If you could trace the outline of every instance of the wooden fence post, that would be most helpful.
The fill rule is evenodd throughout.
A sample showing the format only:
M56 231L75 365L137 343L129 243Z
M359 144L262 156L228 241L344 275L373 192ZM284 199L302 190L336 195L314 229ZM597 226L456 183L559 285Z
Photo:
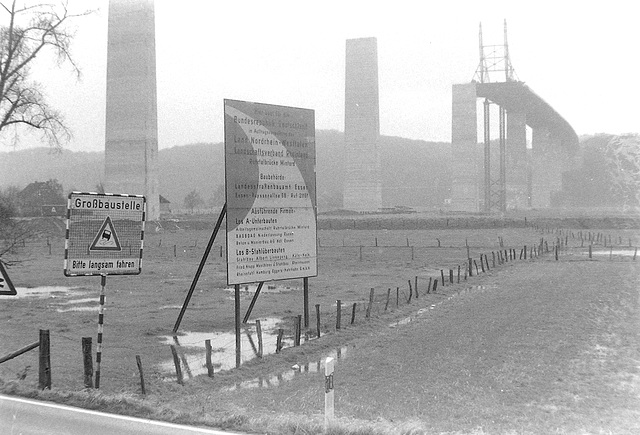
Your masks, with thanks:
M355 320L356 313L357 303L354 302L352 306L352 309L351 320L350 324L354 324Z
M281 351L283 347L283 342L282 344L284 332L284 330L280 328L278 330L276 346L276 354L279 354Z
M340 330L341 328L341 300L337 300L336 303L336 330Z
M92 349L92 337L82 337L82 348L84 371L84 388L93 388L93 372Z
M412 291L412 287L411 280L408 280L409 289L409 293L408 302L406 303L410 303L412 298L413 293Z
M295 323L294 328L295 326L295 339L294 346L300 346L301 333L301 329L302 315L299 315L294 318Z
M388 288L387 299L386 297L385 311L387 311L390 299L390 296L391 288Z
M443 269L439 270L441 271L441 282L442 286L445 286L445 281Z
M182 372L179 358L176 349L174 345L170 345L177 377L177 383L181 385L184 385Z
M438 281L437 279L434 279L433 284L433 293L436 293L437 289Z
M414 284L415 290L416 298L417 300L419 296L418 289L418 276L415 276L415 286Z
M263 340L261 324L260 320L256 319L256 331L258 342L258 358L262 358L263 356Z
M316 321L317 337L320 338L321 334L321 329L320 310L320 304L316 304L315 306L316 310Z
M365 318L366 317L368 320L370 317L373 304L374 296L374 289L372 288L370 289L369 298L369 302L367 306ZM409 281L409 285L411 285L410 283Z
M206 338L205 343L205 347L206 351L205 362L206 364L208 377L213 378L214 376L214 370L212 362L212 351L211 340Z
M50 350L50 334L49 330L40 330L39 335L39 389L43 390L46 389L51 389L51 373Z
M140 378L141 390L142 395L146 395L146 390L145 386L143 370L140 355L136 355L136 362L139 373Z

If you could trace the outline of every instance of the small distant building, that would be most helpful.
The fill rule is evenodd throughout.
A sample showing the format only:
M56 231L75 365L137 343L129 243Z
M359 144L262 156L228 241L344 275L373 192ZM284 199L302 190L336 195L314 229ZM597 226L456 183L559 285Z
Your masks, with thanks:
M159 195L160 213L163 214L168 213L172 213L171 206L171 202L167 199L161 195Z
M54 179L44 182L33 182L28 185L21 191L17 194L17 198L19 207L19 211L22 216L29 216L33 217L42 216L47 216L51 215L51 203L55 206L57 214L59 212L58 208L66 209L66 201L62 194L64 188ZM45 215L45 206L49 210Z
M55 216L62 217L66 216L66 212L67 206L64 204L53 204L49 205L41 205L41 212L42 216L49 217Z

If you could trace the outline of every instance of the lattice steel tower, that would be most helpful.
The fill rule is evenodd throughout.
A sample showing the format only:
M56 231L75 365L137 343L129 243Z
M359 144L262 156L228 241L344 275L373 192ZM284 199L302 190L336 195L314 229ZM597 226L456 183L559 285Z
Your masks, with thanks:
M491 102L485 98L483 106L484 122L484 211L488 212L497 210L502 212L506 211L507 204L506 169L506 109L499 105L499 173L497 178L491 176L491 166L490 106ZM479 50L480 60L474 76L473 81L481 83L518 81L510 59L507 38L507 23L504 19L504 39L502 45L487 45L483 44L482 24L479 25Z

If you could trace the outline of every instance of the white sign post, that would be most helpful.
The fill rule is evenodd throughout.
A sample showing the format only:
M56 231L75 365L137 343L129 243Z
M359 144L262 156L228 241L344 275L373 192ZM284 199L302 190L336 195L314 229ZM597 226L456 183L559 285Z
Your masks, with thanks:
M332 357L328 357L325 361L325 430L327 427L334 418L334 386L333 382L334 376L334 360Z
M227 279L229 285L317 276L317 259L315 149L315 116L313 110L231 100L224 100L225 124L225 156L227 223Z

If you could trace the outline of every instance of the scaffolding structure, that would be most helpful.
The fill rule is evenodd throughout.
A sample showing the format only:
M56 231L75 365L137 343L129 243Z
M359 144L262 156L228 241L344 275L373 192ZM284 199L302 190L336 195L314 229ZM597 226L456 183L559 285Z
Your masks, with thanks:
M496 211L505 212L507 204L506 191L506 109L498 104L499 110L499 169L497 177L492 174L491 167L491 138L490 107L491 103L486 97L483 104L484 119L484 212ZM473 80L480 83L490 83L502 75L504 82L517 81L517 77L510 59L507 38L507 23L504 19L504 40L502 45L483 45L482 23L479 27L479 49L480 61Z

